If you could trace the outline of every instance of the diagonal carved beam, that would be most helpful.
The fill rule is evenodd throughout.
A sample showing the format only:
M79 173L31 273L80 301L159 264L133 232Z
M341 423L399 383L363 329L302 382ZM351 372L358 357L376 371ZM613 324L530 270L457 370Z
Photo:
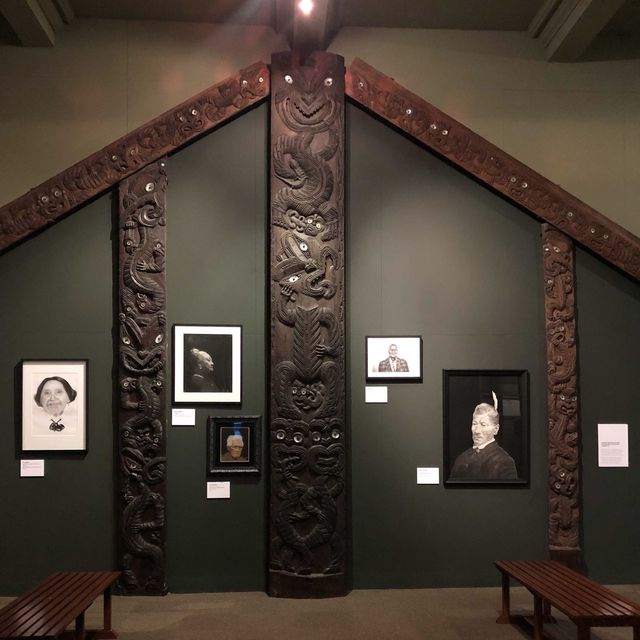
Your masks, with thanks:
M361 60L356 58L346 74L346 95L356 103L406 134L412 139L434 151L485 185L542 220L560 229L574 240L636 279L640 281L640 239L596 210L508 154Z
M578 383L575 288L574 245L570 238L549 224L542 224L542 233L545 322L547 353L548 456L549 474L549 524L548 531L550 556L576 569L581 569L579 486L579 474Z
M200 93L79 162L0 209L0 251L5 250L35 233L146 166L175 151L204 133L223 124L247 110L261 103L269 95L269 70L262 62L253 65Z

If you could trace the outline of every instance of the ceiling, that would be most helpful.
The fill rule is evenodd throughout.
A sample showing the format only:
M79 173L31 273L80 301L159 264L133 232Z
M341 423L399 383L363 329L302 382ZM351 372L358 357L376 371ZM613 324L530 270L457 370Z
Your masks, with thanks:
M66 23L75 18L178 21L222 23L226 22L270 26L287 35L293 48L325 48L340 27L381 27L471 30L503 30L528 32L543 43L549 61L575 61L591 58L593 50L602 51L601 42L609 42L607 57L640 57L640 0L402 0L398 3L387 0L315 0L314 14L301 25L299 13L295 8L298 0L33 0L18 3L14 0L0 0L0 42L30 46L54 46L56 32ZM611 46L618 40L625 43L617 54ZM307 26L315 21L318 25L310 30Z

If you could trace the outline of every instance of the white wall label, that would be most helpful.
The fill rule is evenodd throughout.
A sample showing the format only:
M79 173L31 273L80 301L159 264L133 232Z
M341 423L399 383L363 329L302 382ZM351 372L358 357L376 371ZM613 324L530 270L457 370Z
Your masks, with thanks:
M20 460L20 477L44 477L44 459L39 459L37 460Z
M365 403L388 403L388 387L384 386L365 386Z
M230 482L229 481L225 482L207 482L207 499L211 499L230 498Z
M195 413L195 409L183 408L172 408L172 425L183 426L195 426L196 420Z
M439 476L439 467L429 467L427 468L417 468L417 484L434 484L436 485L440 483Z
M629 467L628 446L628 424L598 424L598 467Z

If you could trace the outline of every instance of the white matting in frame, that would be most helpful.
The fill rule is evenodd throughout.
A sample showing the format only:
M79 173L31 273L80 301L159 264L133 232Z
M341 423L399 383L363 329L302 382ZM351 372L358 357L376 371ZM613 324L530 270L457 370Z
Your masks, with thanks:
M87 360L23 360L22 365L22 451L84 451L87 447Z
M422 336L366 336L366 383L379 381L390 382L398 381L415 382L422 382Z
M241 381L242 327L238 325L173 325L173 402L192 404L237 404L241 402Z

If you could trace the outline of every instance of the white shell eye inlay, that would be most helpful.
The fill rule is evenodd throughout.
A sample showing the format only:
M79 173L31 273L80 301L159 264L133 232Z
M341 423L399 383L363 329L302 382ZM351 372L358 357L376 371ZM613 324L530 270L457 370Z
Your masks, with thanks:
M289 84L291 84L293 83L293 79L292 76L291 76L287 74L287 75L284 76L284 80Z

